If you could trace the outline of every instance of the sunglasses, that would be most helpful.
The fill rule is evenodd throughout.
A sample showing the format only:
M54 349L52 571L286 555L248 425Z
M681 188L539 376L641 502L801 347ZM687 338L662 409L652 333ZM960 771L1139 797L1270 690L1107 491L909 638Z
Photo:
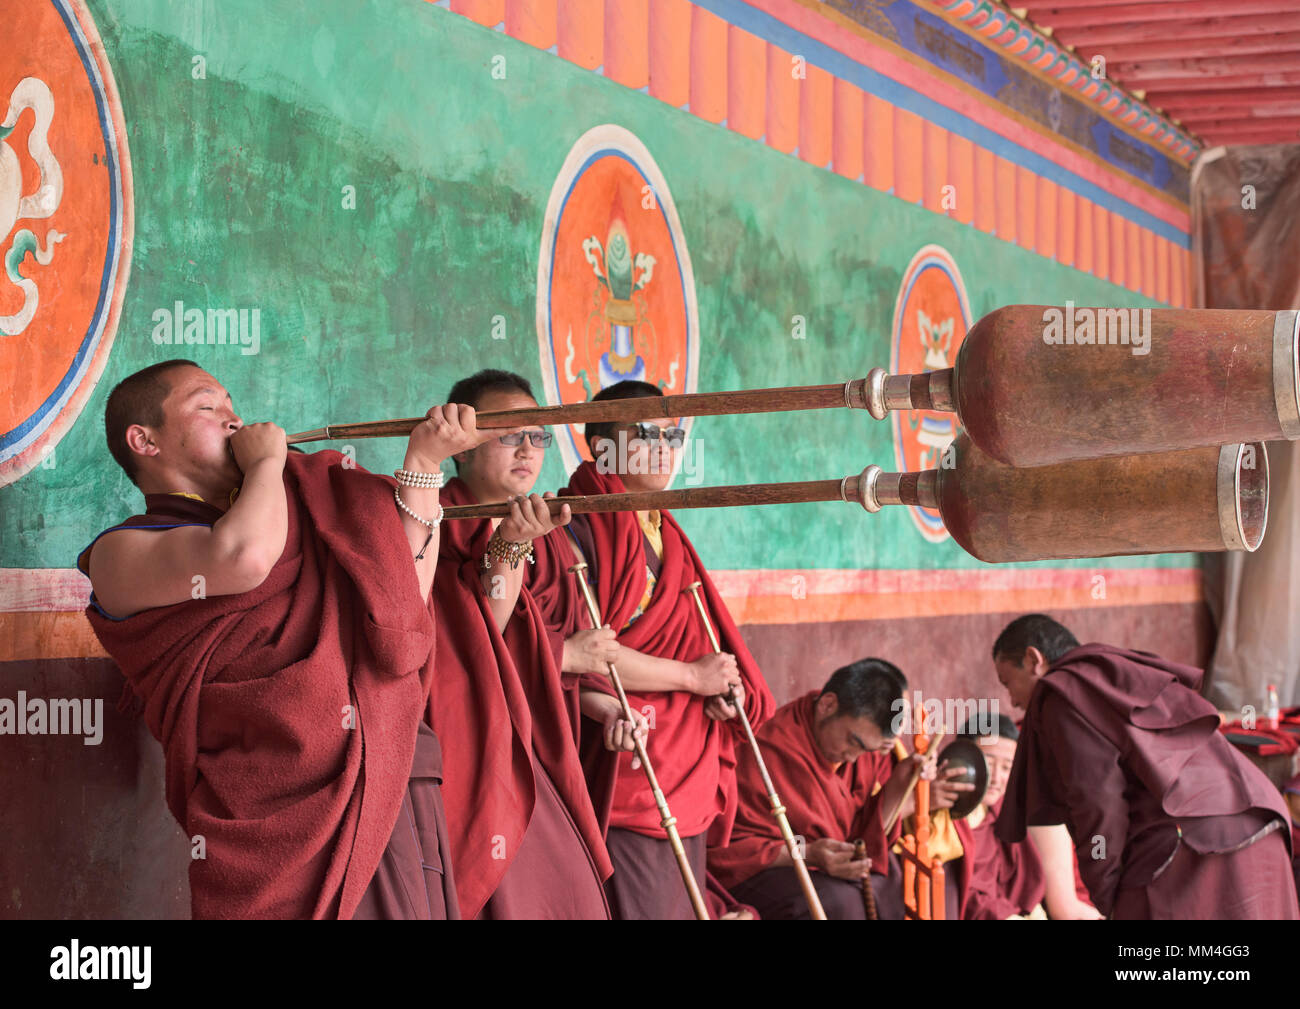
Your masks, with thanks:
M519 447L522 443L526 435L534 448L544 449L550 446L553 440L553 433L544 431L520 431L498 437L500 442L509 447Z
M685 430L681 427L669 427L661 430L655 423L640 422L633 425L639 440L651 442L658 442L662 436L670 448L681 448L684 442Z

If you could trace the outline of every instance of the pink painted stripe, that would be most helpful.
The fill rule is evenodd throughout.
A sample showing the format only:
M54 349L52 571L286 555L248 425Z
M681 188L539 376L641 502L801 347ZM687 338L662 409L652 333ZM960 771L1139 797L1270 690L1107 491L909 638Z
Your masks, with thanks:
M750 5L780 20L789 26L840 52L847 57L916 91L1000 135L1004 138L1048 159L1105 190L1113 196L1149 213L1183 232L1190 230L1190 214L1186 207L1174 205L1120 175L1105 162L1087 157L1022 124L1000 114L975 96L952 85L942 78L938 69L932 74L846 28L834 23L796 0L750 0Z
M1095 576L1102 575L1111 586L1200 585L1203 572L1198 568L1105 568L1025 569L920 570L881 569L877 570L830 569L816 570L727 570L710 572L716 586L725 597L789 596L793 578L804 578L803 589L810 595L875 594L970 591L989 592L1018 591L1029 589L1091 589Z
M87 606L90 593L90 581L76 569L0 569L0 612L20 612L81 611Z
M875 594L939 591L971 591L994 592L1033 589L1090 589L1099 574L1112 586L1200 585L1202 574L1200 568L1027 568L1021 569L919 570L904 569L720 570L710 572L716 586L728 598L789 595L793 578L802 577L808 595ZM77 569L0 569L0 612L78 612L84 609L89 599L89 582Z

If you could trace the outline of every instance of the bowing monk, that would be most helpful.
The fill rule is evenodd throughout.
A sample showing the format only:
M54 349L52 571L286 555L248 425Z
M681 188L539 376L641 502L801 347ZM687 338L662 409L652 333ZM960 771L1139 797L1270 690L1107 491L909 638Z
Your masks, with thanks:
M428 601L438 555L438 492L370 474L334 451L287 454L285 432L273 423L243 424L226 389L210 374L190 361L167 361L127 377L110 393L104 418L110 452L145 496L145 511L102 532L77 558L93 589L87 616L100 641L118 664L165 754L167 804L191 841L190 887L195 918L447 918L458 916L439 788L442 774L437 736L422 723L433 669L434 624ZM433 408L408 440L404 468L418 485L449 455L477 443L473 419L450 406Z
M996 833L1003 841L1020 841L1029 825L1065 822L1074 843L1082 876L1096 909L1116 919L1295 919L1298 915L1285 808L1276 787L1218 731L1218 712L1198 693L1203 671L1144 653L1098 644L1081 645L1065 627L1045 615L1031 614L1010 623L993 645L993 658L998 678L1026 714Z
M535 539L568 522L567 506L553 520L542 497L530 494L553 435L535 427L502 434L454 457L458 475L442 491L447 504L510 503L509 518L445 522L433 596L438 625L437 664L429 711L430 722L443 742L447 781L444 789L463 914L490 919L589 919L610 917L602 885L612 870L578 755L580 709L595 720L609 749L632 749L633 726L624 721L617 700L601 692L579 689L578 675L618 656L613 631L587 632L557 650L535 601L523 582ZM510 372L488 369L454 384L448 399L482 411L537 407L528 381Z
M880 918L901 918L901 882L888 886L888 845L900 835L898 822L886 836L885 820L898 807L919 756L910 756L896 773L892 753L896 720L905 703L907 680L897 667L881 659L867 658L836 670L821 690L811 692L782 707L756 733L765 762L795 835L804 839L806 863L828 919L863 920L866 915L861 882L870 876ZM752 752L744 747L738 754L739 805L730 844L709 847L709 867L735 897L753 905L764 919L809 919L810 911L776 822ZM854 858L854 839L866 841L866 858Z
M604 621L617 631L617 667L633 709L649 717L648 751L700 888L706 889L706 845L727 843L736 809L735 754L745 744L734 707L723 698L732 690L756 728L766 719L774 704L759 670L689 539L667 510L576 515L568 527L537 541L537 562L529 581L556 635L568 638L589 624L570 567L584 561ZM610 774L590 763L592 741L583 745L589 783L615 872L606 887L616 919L691 919L693 912L653 796L631 753L621 753ZM580 464L561 496L662 490L671 478L684 433L663 417L646 422L587 424L584 436L595 460ZM596 401L663 396L656 386L625 380L596 394ZM688 588L696 580L724 652L715 655ZM596 691L612 690L597 660L584 680ZM746 916L735 903L723 898L713 906L737 918Z

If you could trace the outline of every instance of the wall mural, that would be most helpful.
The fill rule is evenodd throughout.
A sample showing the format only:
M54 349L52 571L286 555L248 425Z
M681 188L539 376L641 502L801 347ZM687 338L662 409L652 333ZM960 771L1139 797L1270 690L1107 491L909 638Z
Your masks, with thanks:
M617 125L605 124L585 132L572 147L552 188L544 220L538 271L537 326L541 369L548 403L584 402L605 387L629 379L651 382L668 394L695 392L698 374L699 327L694 278L682 228L667 183L649 151L634 134ZM577 424L557 432L566 467L571 470L590 455ZM691 418L681 420L689 431Z
M121 108L107 59L90 15L79 0L33 0L5 12L8 38L41 40L39 46L3 46L0 55L0 169L0 373L10 378L0 399L0 485L13 482L38 465L51 465L54 447L75 421L101 373L114 337L129 271L132 231L132 199L129 160Z
M951 367L972 320L965 287L955 261L944 248L929 244L915 253L904 274L894 311L890 373L915 374ZM953 413L922 410L893 413L895 457L900 472L940 468L945 452L960 430ZM915 524L926 540L937 543L949 538L937 509L909 507Z

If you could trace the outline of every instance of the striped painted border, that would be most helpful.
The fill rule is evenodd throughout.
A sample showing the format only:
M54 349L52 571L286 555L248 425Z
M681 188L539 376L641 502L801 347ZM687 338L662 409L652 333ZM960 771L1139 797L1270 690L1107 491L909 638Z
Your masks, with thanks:
M1203 598L1202 573L1199 568L1087 569L1036 569L950 570L730 570L713 572L713 578L738 625L808 624L953 616L957 615L1200 602ZM74 569L0 569L0 661L58 658L107 657L82 613L89 596L89 581Z
M1078 93L1117 123L1132 127L1138 135L1169 148L1170 153L1189 163L1201 149L1196 140L1139 99L1104 79L1094 78L1090 68L1070 50L1064 50L1054 44L1047 35L989 0L925 0L931 5L998 47Z
M943 72L854 26L853 30L797 0L758 0L745 6L727 0L465 0L438 0L437 5L780 151L967 224L1046 257L1178 308L1192 303L1188 207L1022 118ZM727 21L706 8L724 3L747 12L751 26L780 32L789 49ZM791 77L792 47L802 50L807 76ZM955 186L956 206L944 207L943 185ZM960 194L982 194L979 202Z

